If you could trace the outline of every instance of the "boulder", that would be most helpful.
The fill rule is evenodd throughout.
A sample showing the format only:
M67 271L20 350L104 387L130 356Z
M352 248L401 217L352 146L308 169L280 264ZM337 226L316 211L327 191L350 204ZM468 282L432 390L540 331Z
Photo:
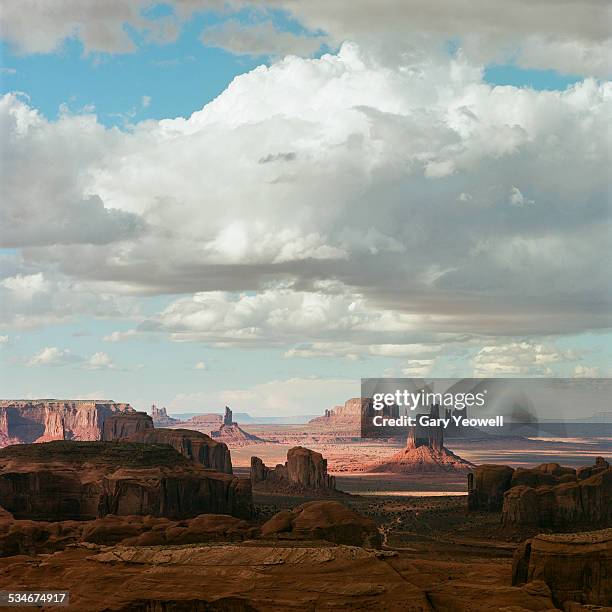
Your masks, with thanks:
M497 511L501 510L504 502L504 494L511 486L512 477L514 472L513 468L504 465L484 464L477 467L472 474L468 475L468 506L470 510Z
M134 434L146 430L153 429L153 419L145 412L140 412L134 411L130 413L117 414L107 417L104 421L102 436L102 441L109 441L125 439Z
M203 433L186 429L172 429L156 428L142 430L129 436L126 440L141 443L168 444L174 448L183 455L201 464L206 468L229 474L233 473L230 452L226 444L214 440L209 436Z
M545 582L550 587L554 603L562 608L569 602L594 605L608 605L612 600L612 529L576 534L539 535L518 547L513 560L512 580L514 585L537 580Z
M131 442L73 442L60 441L31 445L17 445L0 450L0 504L18 519L51 520L87 520L111 514L120 515L148 515L181 518L193 517L203 513L228 514L241 517L251 516L252 508L251 488L249 480L206 469L164 444L143 444Z
M262 537L275 537L283 539L316 540L325 540L339 544L345 544L371 548L380 548L382 544L381 535L374 521L352 510L342 503L335 501L314 501L299 506L290 511L282 511L275 515L261 527Z

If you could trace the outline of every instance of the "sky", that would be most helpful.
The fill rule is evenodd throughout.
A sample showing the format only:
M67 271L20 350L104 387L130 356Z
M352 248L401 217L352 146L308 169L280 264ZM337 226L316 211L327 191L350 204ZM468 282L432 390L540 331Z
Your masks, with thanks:
M421 376L609 377L612 373L610 258L611 10L608 2L465 0L390 0L384 4L357 0L239 0L108 1L80 0L2 0L0 131L0 396L7 398L93 398L129 402L138 409L166 405L170 413L220 411L225 404L255 415L316 414L359 394L360 377Z

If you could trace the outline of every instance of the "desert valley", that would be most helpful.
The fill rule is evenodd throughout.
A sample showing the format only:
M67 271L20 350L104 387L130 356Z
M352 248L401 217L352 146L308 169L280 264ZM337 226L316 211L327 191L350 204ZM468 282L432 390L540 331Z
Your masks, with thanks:
M608 610L612 599L612 470L609 465L611 443L610 424L600 423L577 439L549 433L555 427L542 424L537 434L492 436L481 431L412 433L405 439L364 440L360 437L358 420L361 403L358 397L302 424L236 422L231 410L178 419L153 406L151 414L111 401L5 400L0 405L0 589L70 591L68 609L142 612L361 609L465 612L492 610Z

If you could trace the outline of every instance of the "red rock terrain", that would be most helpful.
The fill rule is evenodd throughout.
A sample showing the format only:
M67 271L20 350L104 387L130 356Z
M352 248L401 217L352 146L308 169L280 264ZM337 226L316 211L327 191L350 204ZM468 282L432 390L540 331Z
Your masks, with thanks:
M153 420L147 413L142 412L133 411L129 413L116 414L109 416L104 420L101 440L106 441L121 440L139 432L153 429Z
M335 490L335 478L327 473L327 462L321 454L306 448L299 446L290 449L287 453L287 461L272 468L265 465L262 460L257 457L252 457L250 476L252 485L261 487L268 491L287 492L297 494L301 492L316 491L323 492Z
M438 560L414 557L406 553L370 550L354 546L336 545L318 541L261 543L220 543L173 546L76 546L46 557L19 556L0 559L0 588L23 588L52 583L70 591L70 604L66 609L82 612L121 611L158 612L231 611L284 612L295 610L378 610L388 612L434 612L555 611L547 585L509 586L507 566L485 561Z
M298 506L292 510L282 511L273 517L262 526L261 530L264 537L269 537L273 536L284 539L321 540L371 548L380 548L382 542L381 535L374 521L357 513L336 501L314 501Z
M120 413L133 413L134 409L129 404L106 401L72 400L0 400L0 447L12 444L40 442L55 440L98 440L102 439L103 423L108 417Z
M222 424L218 430L211 431L211 437L215 440L226 443L231 447L248 445L252 444L265 443L263 439L242 429L236 422L231 424Z
M453 543L431 539L393 550L370 549L381 544L374 521L337 502L324 501L306 504L278 513L259 528L233 517L207 515L180 521L149 517L107 517L87 522L39 523L15 520L0 512L0 549L10 556L0 559L0 589L62 588L70 591L69 611L132 611L253 610L257 611L320 610L328 609L442 612L539 611L558 610L552 600L569 602L564 594L585 578L601 592L602 579L590 580L595 575L594 548L580 560L572 553L559 556L555 550L547 562L558 568L549 577L546 571L531 575L522 569L521 580L511 587L512 569L506 545L500 547L494 542ZM554 578L583 565L588 556L590 569L561 581ZM533 562L530 557L520 567L529 568ZM587 610L578 605L567 610ZM547 567L534 561L533 567Z
M151 444L168 444L174 448L183 455L207 468L221 472L231 474L232 468L230 451L225 443L215 441L209 436L200 432L183 429L172 429L157 428L143 430L127 437L126 441Z
M207 469L188 459L166 444L144 444L120 442L71 442L59 441L40 444L10 446L0 450L0 505L17 517L41 520L92 519L109 514L122 515L150 515L177 518L191 517L204 513L216 513L249 516L252 508L251 486L250 481Z
M467 472L476 467L471 463L464 460L444 447L438 448L433 448L428 445L403 449L386 460L367 466L366 471L373 472L404 473L408 474L413 473Z
M510 526L521 525L545 528L569 528L582 525L597 527L605 527L612 524L612 469L603 458L598 458L594 466L586 466L577 470L554 463L543 464L533 469L520 468L516 470L508 466L492 465L480 465L468 480L469 485L468 504L471 510L502 511L503 524Z
M570 602L603 606L612 604L612 528L589 533L556 535L540 535L523 543L516 551L513 562L513 584L523 584L530 581L539 580L545 582L551 590L555 604L568 609Z

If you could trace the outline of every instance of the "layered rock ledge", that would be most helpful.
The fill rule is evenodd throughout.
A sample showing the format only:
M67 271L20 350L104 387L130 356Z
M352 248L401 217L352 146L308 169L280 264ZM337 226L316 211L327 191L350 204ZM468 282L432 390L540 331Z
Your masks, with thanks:
M209 436L203 433L186 429L175 429L155 428L137 432L129 436L126 441L150 444L168 444L174 448L183 455L207 468L232 475L232 467L230 451L225 443L215 441Z
M569 609L569 602L594 605L609 605L612 601L612 528L599 531L577 534L540 535L525 542L518 548L514 556L512 581L514 585L538 581L544 581L550 589L555 604L564 609Z
M594 466L586 466L577 470L554 463L543 464L533 469L516 468L500 465L481 465L468 476L468 505L471 510L502 511L502 521L507 526L521 525L544 528L605 527L612 525L612 469L603 458L598 458Z
M251 481L207 469L184 456L166 444L143 444L132 442L75 442L57 441L48 443L12 446L0 450L0 505L19 519L50 520L87 520L108 515L145 515L186 518L205 513L227 514L239 517L249 517L252 512Z

